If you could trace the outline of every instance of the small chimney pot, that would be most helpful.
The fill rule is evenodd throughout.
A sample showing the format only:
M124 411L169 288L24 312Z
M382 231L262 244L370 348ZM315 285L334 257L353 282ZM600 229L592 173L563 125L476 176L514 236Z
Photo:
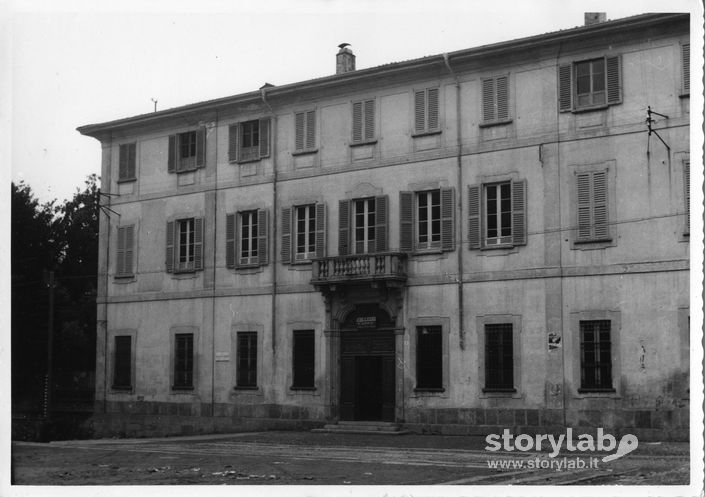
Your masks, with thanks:
M606 12L586 12L584 15L585 26L589 26L601 23L606 22Z
M355 56L350 48L348 48L349 44L347 43L342 43L338 46L339 50L336 56L336 74L341 74L353 71L355 70Z

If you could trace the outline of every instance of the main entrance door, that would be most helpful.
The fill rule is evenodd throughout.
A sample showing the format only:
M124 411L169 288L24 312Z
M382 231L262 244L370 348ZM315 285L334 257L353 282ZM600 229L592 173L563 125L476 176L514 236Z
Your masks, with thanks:
M376 306L364 305L357 308L347 318L343 327L341 345L341 419L363 421L394 421L395 395L395 338L393 326L388 315Z

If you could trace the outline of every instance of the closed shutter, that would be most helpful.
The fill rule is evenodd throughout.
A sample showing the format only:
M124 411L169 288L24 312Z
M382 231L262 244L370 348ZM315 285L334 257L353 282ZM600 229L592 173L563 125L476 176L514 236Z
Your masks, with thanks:
M259 144L260 148L259 152L260 158L268 157L270 154L270 128L271 130L270 122L271 122L270 118L259 119Z
M129 145L123 145L125 144L119 146L119 164L118 179L121 180L129 177L127 172L128 168L128 153Z
M577 175L577 195L578 199L577 214L578 233L577 236L578 240L587 240L591 238L591 231L592 220L591 175L590 173L582 173Z
M501 76L496 79L496 85L497 119L501 121L509 119L509 85L508 76Z
M608 208L607 179L607 171L593 172L593 209L594 237L597 239L605 239L609 237Z
M226 214L226 235L225 239L226 245L226 266L229 268L235 268L236 239L235 230L236 232L236 218L235 214Z
M238 130L239 128L237 124L229 125L229 136L228 143L229 151L228 149L229 158L229 162L238 162Z
M443 251L451 251L455 249L455 236L454 232L455 224L454 216L455 210L454 188L443 188L440 190L441 202L441 246Z
M482 99L483 121L487 122L496 120L495 107L495 80L487 78L482 81Z
M364 140L373 140L375 136L375 100L369 100L364 103L364 115L365 113L364 122L365 126L364 135Z
M167 222L166 233L166 259L165 263L166 267L166 271L169 273L173 272L174 268L174 254L175 222L171 221Z
M128 179L132 179L136 177L136 143L133 143L128 146L129 151L127 169L126 174Z
M341 200L339 203L339 225L338 248L338 255L342 256L350 254L350 210L351 204L350 200Z
M558 84L559 82L559 111L568 111L572 110L572 71L573 69L572 64L559 65Z
M194 218L194 270L203 270L203 238L204 222L203 218Z
M388 196L380 196L375 199L376 210L375 217L376 224L375 229L375 240L376 252L386 252L388 249Z
M354 102L353 105L353 133L352 138L354 143L362 142L363 132L362 126L363 120L362 112L363 108L363 102Z
M421 90L415 92L415 132L420 133L425 130L426 114L426 104L425 91Z
M477 249L481 248L481 208L481 185L477 184L468 186L468 240L470 249Z
M200 127L196 132L196 168L205 167L206 141L206 127Z
M606 57L607 97L607 104L615 104L620 103L622 99L621 93L621 81L620 56Z
M132 275L134 271L133 267L134 253L134 246L135 242L134 237L134 225L124 227L125 232L124 253L124 274L128 275Z
M117 227L117 243L116 266L116 276L120 276L124 275L126 271L125 268L125 253L126 231L126 227Z
M511 181L512 223L512 240L514 245L525 245L527 242L526 201L526 180Z
M400 250L403 252L410 252L414 250L413 229L413 216L414 192L401 191L400 194Z
M292 261L292 222L292 213L297 209L287 208L282 208L281 213L282 230L281 251L281 262L284 264L290 264Z
M427 112L428 128L429 131L438 130L439 128L439 88L428 89L428 108Z
M268 211L265 209L259 209L257 213L258 221L257 219L258 227L258 264L263 265L268 264Z
M315 148L315 118L316 116L315 111L310 111L306 113L306 149L310 150Z
M682 78L682 91L684 95L689 95L690 91L690 43L685 44L681 45L681 56Z
M322 202L315 205L315 217L316 215L315 226L316 230L315 237L315 249L316 257L319 258L325 257L326 253L326 206Z
M295 116L295 150L299 151L303 150L305 142L304 139L305 116L304 113L297 113Z
M176 171L177 154L177 144L178 140L176 135L170 135L168 138L168 172L172 173Z

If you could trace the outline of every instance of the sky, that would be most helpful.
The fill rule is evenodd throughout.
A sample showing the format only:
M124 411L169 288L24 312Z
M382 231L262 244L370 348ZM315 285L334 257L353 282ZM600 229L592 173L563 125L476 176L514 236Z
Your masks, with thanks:
M100 143L77 133L76 127L152 112L155 99L159 110L255 90L267 82L278 85L334 74L337 45L347 41L356 55L359 69L580 26L585 11L606 11L609 20L654 11L689 11L701 14L701 5L694 0L600 2L565 0L519 1L435 0L351 0L247 1L204 0L140 1L27 0L4 3L0 0L0 28L2 39L0 86L9 89L0 93L0 115L9 133L1 133L0 146L6 150L0 157L10 163L11 181L26 181L41 201L70 198L92 173L100 174Z

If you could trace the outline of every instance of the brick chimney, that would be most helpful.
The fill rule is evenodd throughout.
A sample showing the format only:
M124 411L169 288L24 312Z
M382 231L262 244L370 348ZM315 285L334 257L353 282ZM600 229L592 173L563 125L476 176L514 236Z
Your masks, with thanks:
M602 23L606 21L606 12L586 12L584 15L584 20L585 26L588 26L597 24Z
M343 43L338 46L339 47L339 51L336 56L336 74L341 74L356 70L355 69L355 56L350 48L346 48L350 45L347 43Z

